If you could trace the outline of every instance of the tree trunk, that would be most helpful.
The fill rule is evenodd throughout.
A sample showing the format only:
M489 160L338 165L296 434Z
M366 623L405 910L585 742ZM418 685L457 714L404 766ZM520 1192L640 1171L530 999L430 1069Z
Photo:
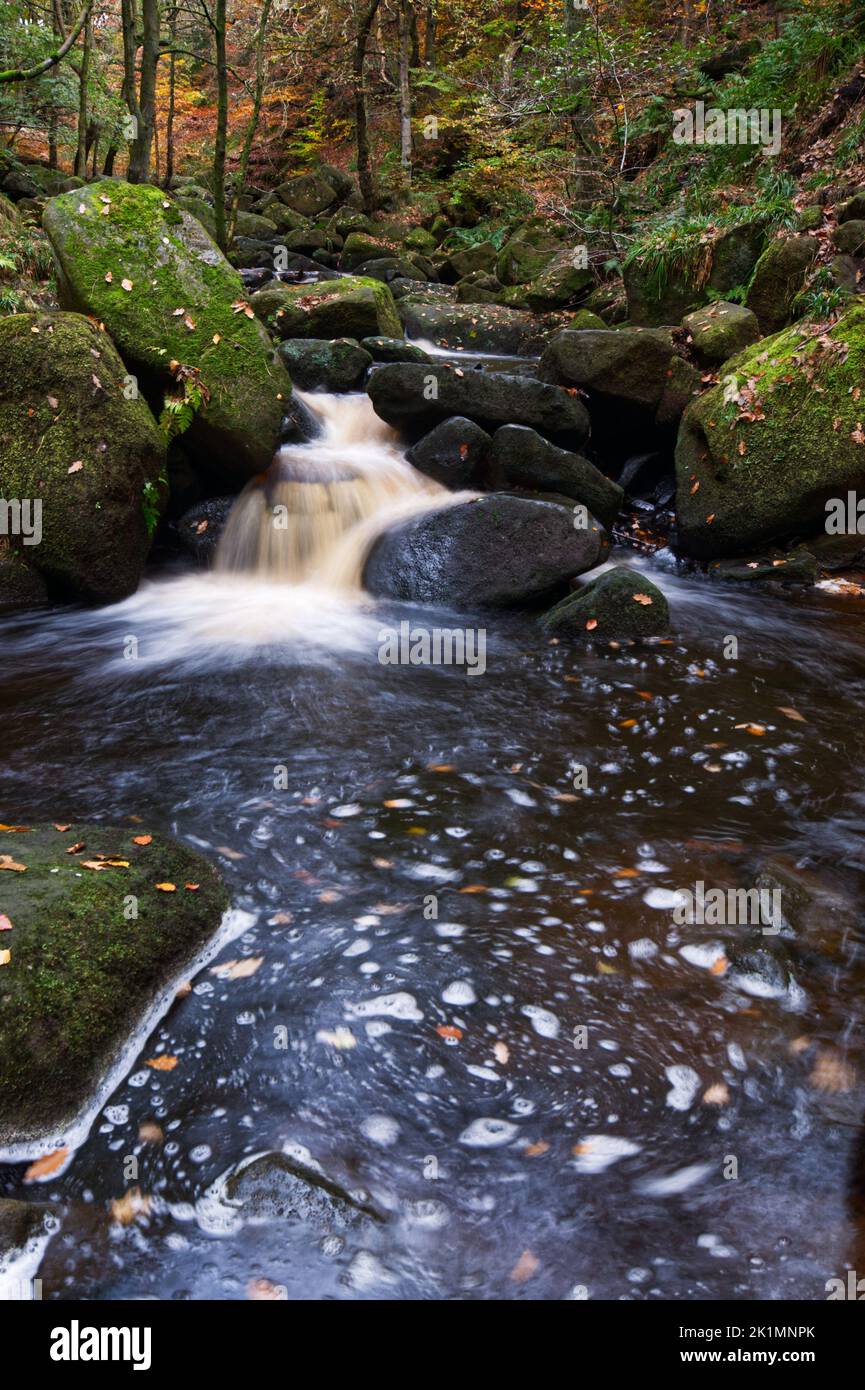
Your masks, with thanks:
M114 173L114 167L118 150L117 145L112 141L109 145L103 166L102 172L107 177L113 177Z
M215 7L214 31L216 55L217 101L217 117L213 165L213 191L217 243L224 252L227 248L227 233L225 199L225 168L227 148L228 104L228 89L226 43L226 0L216 0Z
M358 183L365 212L372 212L374 201L374 187L372 174L365 83L365 64L369 37L381 0L368 0L358 17L356 32L353 64Z
M73 171L76 176L86 179L87 165L87 130L88 126L87 105L87 87L89 75L92 41L92 24L89 18L84 28L82 54L78 69L79 89L77 143Z
M423 61L425 66L430 67L435 66L436 37L436 13L435 0L428 0L426 8Z
M411 89L410 84L410 26L409 19L411 11L410 0L399 0L398 12L399 60L399 109L400 131L400 160L406 183L410 184L412 173Z
M264 0L255 46L255 81L253 97L253 107L244 137L237 172L237 180L232 201L228 237L229 242L233 239L235 232L239 201L244 183L262 105L266 73L265 50L265 39L269 14L274 0Z
M166 166L164 184L165 188L169 188L174 172L174 131L176 76L176 56L174 50L176 45L177 15L177 9L173 6L168 17L168 24L171 46L169 76L169 101L166 126Z
M135 0L122 0L124 43L125 84L127 89L127 103L131 115L135 121L135 132L131 144L127 178L130 183L148 182L150 172L150 163L156 111L156 77L159 54L160 20L158 0L142 0L142 34L139 91L135 97L135 73L136 23Z

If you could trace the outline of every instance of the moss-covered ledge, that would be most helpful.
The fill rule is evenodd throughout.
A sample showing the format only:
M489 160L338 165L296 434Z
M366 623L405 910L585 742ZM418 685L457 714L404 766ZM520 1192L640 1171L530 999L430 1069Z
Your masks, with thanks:
M33 1150L54 1142L84 1113L128 1042L182 969L190 964L217 930L230 898L216 870L200 855L143 827L114 828L75 823L61 830L49 825L0 832L0 962L0 1000L0 1149Z

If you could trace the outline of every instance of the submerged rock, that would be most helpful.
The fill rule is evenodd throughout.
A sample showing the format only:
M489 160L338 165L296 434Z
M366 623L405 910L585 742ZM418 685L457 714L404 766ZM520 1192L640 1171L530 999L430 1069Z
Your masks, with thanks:
M28 573L35 569L46 583L67 596L101 603L122 600L136 590L150 546L146 508L157 518L167 495L162 478L166 460L165 441L143 397L126 391L127 372L107 334L80 314L18 314L0 319L0 496L28 500L41 506L41 534L32 545L16 538L18 563L9 556L0 590L11 597L17 589L25 599L36 588Z
M676 450L678 545L685 553L702 559L749 554L767 543L826 530L828 500L865 488L865 447L860 439L862 408L852 394L865 378L865 305L856 306L825 332L816 333L812 324L795 325L750 347L728 364L722 381L693 402L683 417Z
M351 1193L317 1169L303 1165L283 1153L273 1152L258 1156L239 1165L226 1179L225 1196L231 1204L241 1207L246 1215L303 1222L318 1230L327 1230L354 1225L365 1219L383 1219L364 1194Z
M198 221L150 185L102 181L51 200L42 219L57 261L60 304L94 316L106 325L128 369L138 377L141 390L156 397L177 386L169 366L172 361L198 369L211 398L195 415L183 441L200 467L240 482L268 466L277 442L284 404L292 384L260 324L232 306L246 301L242 282Z
M621 508L624 495L621 487L607 477L588 460L580 455L556 447L530 428L517 425L505 425L496 431L493 437L489 463L491 486L499 488L512 487L556 493L583 504L606 525L610 524Z
M664 634L669 628L669 610L667 601L661 590L642 574L627 567L616 567L584 585L559 603L543 617L543 625L548 632L593 640L636 639Z
M531 426L549 438L579 448L589 436L589 416L581 400L560 387L531 378L457 368L447 364L388 364L371 374L367 389L377 414L392 425L417 433L450 416L466 416L485 427L514 422Z
M571 508L552 502L493 493L471 502L455 504L402 522L379 538L368 557L363 576L364 587L375 596L421 603L440 604L464 610L518 607L559 592L570 579L601 563L607 543L601 526L590 519L587 529L575 529Z
M143 1023L171 981L216 931L230 899L215 869L198 854L160 834L151 834L146 846L135 841L146 837L144 827L73 824L63 833L52 826L31 827L20 833L0 833L0 853L11 870L3 875L3 909L13 928L3 934L3 948L11 951L11 959L0 971L0 1055L16 1062L0 1070L0 1147L19 1145L37 1152L81 1116L118 1060L129 1037Z

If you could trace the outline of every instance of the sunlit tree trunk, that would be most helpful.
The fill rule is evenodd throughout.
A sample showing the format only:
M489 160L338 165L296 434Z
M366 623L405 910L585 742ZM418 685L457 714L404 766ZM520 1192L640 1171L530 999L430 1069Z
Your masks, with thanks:
M402 170L407 183L411 182L412 166L411 99L410 78L410 35L409 14L411 7L408 0L399 0L398 13L399 59L399 105L400 127L400 157Z

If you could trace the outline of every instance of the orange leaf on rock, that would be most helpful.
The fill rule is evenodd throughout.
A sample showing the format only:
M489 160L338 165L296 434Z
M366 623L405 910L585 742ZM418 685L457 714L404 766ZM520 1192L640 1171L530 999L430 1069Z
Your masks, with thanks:
M176 891L176 885L170 882L163 882L155 884L155 887L158 891L170 893Z
M17 862L9 855L0 855L0 870L5 870L19 872L26 872L26 865Z
M141 835L133 837L133 843L143 846L149 845L152 841L152 835Z

